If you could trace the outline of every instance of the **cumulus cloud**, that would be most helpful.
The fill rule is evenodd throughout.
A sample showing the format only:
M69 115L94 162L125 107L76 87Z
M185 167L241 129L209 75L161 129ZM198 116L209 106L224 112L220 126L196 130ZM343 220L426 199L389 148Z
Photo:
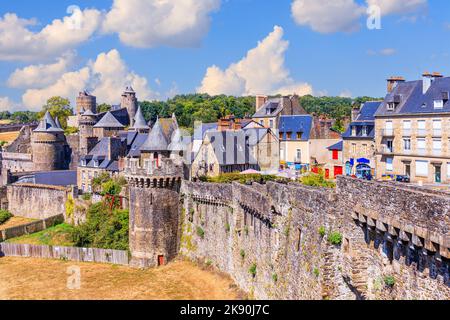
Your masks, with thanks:
M99 27L102 15L98 10L92 9L87 9L83 11L79 10L75 10L71 16L67 16L62 19L55 19L51 24L47 25L38 32L32 31L30 27L35 27L38 23L33 19L29 20L20 18L14 13L7 13L2 17L0 17L0 60L33 61L54 58L88 40Z
M295 0L292 4L291 9L294 20L297 24L310 27L314 31L322 33L345 32L350 32L358 30L360 26L359 18L364 15L366 11L365 7L359 5L352 0L317 0L313 1L307 0Z
M403 15L418 11L420 9L424 9L427 5L427 0L367 0L367 4L370 6L374 5L380 7L382 16L394 14Z
M179 47L188 47L197 46L209 29L210 21L210 14L220 7L221 0L114 0L113 6L107 14L103 24L103 31L107 33L118 33L120 39L125 45L136 47L152 47L160 45Z
M48 64L31 65L21 69L16 69L10 76L7 82L8 86L14 88L43 88L53 83L65 73L66 73L73 63L76 54L71 52L63 55L62 57L58 58L56 62Z
M289 76L289 71L285 66L285 53L289 45L288 41L283 40L283 30L280 26L275 26L273 31L263 40L259 42L256 48L250 50L245 57L238 62L232 64L225 70L220 69L219 67L214 65L208 68L201 85L197 90L198 92L212 94L210 95L226 94L238 96L240 95L269 94L282 94L295 93L303 95L312 93L312 88L309 84L296 82Z
M292 16L298 25L310 27L314 31L322 33L347 32L357 31L360 27L361 23L361 18L367 16L367 9L371 6L379 6L382 16L393 15L398 15L405 16L412 13L418 12L419 10L427 7L427 0L366 0L366 4L360 4L354 0L293 0L291 8Z
M131 85L138 94L140 99L150 99L155 98L159 95L149 88L147 79L130 70L121 57L117 50L112 50L109 52L99 54L95 61L89 61L86 66L76 71L67 72L62 75L53 83L41 89L30 89L26 91L22 98L23 104L28 108L34 110L39 110L45 103L48 98L56 95L66 97L73 101L80 90L89 89L97 98L100 103L107 103L112 104L120 102L120 95L126 85Z
M9 97L4 97L0 96L0 111L5 111L14 112L19 106L16 102L12 101Z

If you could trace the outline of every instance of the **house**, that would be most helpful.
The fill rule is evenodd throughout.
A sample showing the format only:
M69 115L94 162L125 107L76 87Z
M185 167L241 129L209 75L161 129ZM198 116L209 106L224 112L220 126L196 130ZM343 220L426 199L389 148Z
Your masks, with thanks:
M375 114L380 106L382 101L370 101L365 103L359 108L354 108L352 111L352 121L347 129L342 136L343 140L343 159L345 166L345 175L355 175L358 177L369 176L375 176L376 163L375 150Z
M270 99L266 96L256 96L256 111L252 118L255 122L259 123L263 127L272 129L274 132L279 129L280 116L307 115L306 111L301 106L297 94L292 96L286 96L274 98L270 98Z
M340 175L344 175L343 149L343 145L344 145L343 141L339 141L338 143L332 145L327 148L328 150L329 159L325 167L325 175L329 178L335 178Z
M259 170L259 166L249 142L251 138L244 130L231 131L208 130L202 144L191 166L191 176L195 178L203 176L209 176L213 177L224 173L241 172L250 169Z
M411 182L432 183L450 183L450 104L449 100L450 84L450 77L445 77L438 73L432 73L425 72L422 80L406 81L402 78L388 78L388 94L375 114L375 137L377 164L376 176L379 180L385 175L409 175Z

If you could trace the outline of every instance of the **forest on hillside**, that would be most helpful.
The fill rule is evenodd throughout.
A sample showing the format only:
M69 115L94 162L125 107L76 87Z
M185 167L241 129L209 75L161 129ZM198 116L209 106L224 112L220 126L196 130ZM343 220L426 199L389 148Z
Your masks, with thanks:
M189 94L185 95L178 95L165 101L143 101L139 102L146 120L154 122L158 116L163 118L169 117L175 112L180 126L187 128L193 128L195 121L201 121L205 123L215 122L222 117L231 114L241 118L252 115L255 111L255 97L251 96L241 97L228 96L224 95L216 96L211 96L204 94ZM324 115L338 120L338 126L343 123L343 120L351 115L352 106L361 104L367 101L380 99L369 97L359 97L354 99L339 97L315 97L308 95L299 98L301 104L309 114ZM0 112L0 119L9 119L16 123L23 123L35 121L41 117L45 110L49 110L52 116L59 116L60 120L65 124L67 116L72 113L69 100L61 97L53 97L49 99L41 112L21 111L11 113L7 111ZM109 110L112 106L105 104L98 105L99 112L103 112Z

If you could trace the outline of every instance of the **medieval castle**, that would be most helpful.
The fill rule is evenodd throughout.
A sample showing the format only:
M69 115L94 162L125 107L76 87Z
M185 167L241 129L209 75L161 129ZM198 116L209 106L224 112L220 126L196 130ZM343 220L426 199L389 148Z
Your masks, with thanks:
M138 267L153 267L165 264L181 254L192 259L206 261L232 276L236 283L255 298L274 299L450 299L450 249L449 226L450 198L447 193L403 185L393 182L369 182L338 176L336 189L313 188L293 183L285 184L275 183L244 185L238 183L218 184L194 182L186 179L186 146L175 116L169 119L158 119L152 128L145 120L132 87L123 92L121 105L104 114L97 114L96 98L85 92L80 93L73 121L77 121L80 133L66 137L58 120L47 113L37 128L24 127L17 141L1 153L2 181L7 187L6 204L12 212L29 211L41 215L56 196L63 204L69 193L76 195L91 191L90 180L102 172L122 175L128 180L127 196L130 215L130 239L131 265ZM24 173L71 169L77 169L76 181L77 191L40 187L36 194L32 185L20 185L20 177ZM55 213L65 214L64 208L54 206Z

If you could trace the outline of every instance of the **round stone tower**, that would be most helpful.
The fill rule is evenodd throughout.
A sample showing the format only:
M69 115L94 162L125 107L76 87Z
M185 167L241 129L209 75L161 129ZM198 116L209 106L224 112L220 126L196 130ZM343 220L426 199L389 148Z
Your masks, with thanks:
M130 86L131 87L126 87L126 88L123 94L122 93L121 107L127 109L130 121L130 127L134 126L135 121L135 117L138 109L138 102L135 91L134 91L132 87Z
M79 118L79 128L80 150L80 155L86 155L90 152L89 147L88 138L94 137L94 127L97 122L97 116L89 109L81 114Z
M32 158L34 167L34 171L44 171L63 170L67 170L69 164L68 147L63 128L59 128L48 111L36 130L33 131L31 139Z
M170 158L169 145L162 131L158 120L140 150L140 158L126 158L125 175L129 183L130 215L130 227L129 244L132 257L131 264L136 267L145 268L163 265L177 256L179 245L179 221L180 217L179 206L179 193L183 172L182 166L178 165Z
M86 111L90 110L91 112L95 114L97 112L96 109L97 108L96 97L92 95L85 91L79 93L79 95L76 99L76 113L77 115L81 114Z

